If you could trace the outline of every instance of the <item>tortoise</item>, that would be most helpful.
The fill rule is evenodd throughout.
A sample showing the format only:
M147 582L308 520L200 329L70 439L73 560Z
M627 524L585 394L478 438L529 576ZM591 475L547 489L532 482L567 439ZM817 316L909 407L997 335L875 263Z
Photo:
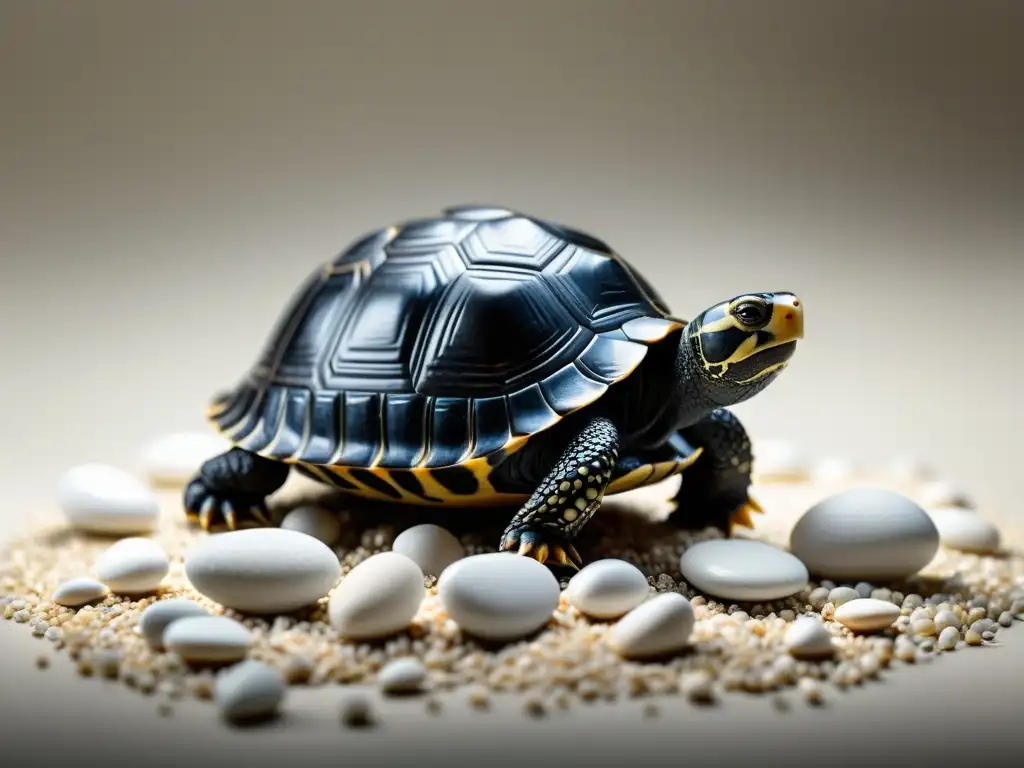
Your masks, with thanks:
M683 475L671 519L691 528L751 526L751 445L743 425L727 408L759 393L786 367L803 332L803 307L790 292L748 293L713 305L688 322L673 316L653 286L609 245L584 232L505 208L470 205L444 209L440 216L409 221L367 234L315 271L293 296L252 368L237 385L214 396L206 416L233 447L205 462L183 492L187 517L209 531L270 525L265 499L283 485L291 468L344 493L385 502L440 507L515 508L499 547L553 565L583 567L573 541L606 496Z

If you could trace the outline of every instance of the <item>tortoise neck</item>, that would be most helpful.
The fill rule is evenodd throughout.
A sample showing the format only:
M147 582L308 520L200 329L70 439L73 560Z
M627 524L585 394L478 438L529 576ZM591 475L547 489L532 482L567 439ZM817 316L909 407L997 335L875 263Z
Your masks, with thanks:
M716 394L725 394L717 392L713 381L700 361L691 338L696 332L694 325L699 320L694 320L681 332L675 363L675 386L672 399L677 411L677 427L682 428L693 424L708 416L712 411L732 403L722 401Z

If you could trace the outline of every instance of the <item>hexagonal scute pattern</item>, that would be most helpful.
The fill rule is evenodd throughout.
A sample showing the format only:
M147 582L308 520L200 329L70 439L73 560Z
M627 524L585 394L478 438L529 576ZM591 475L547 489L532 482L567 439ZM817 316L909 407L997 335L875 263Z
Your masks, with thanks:
M498 207L462 206L447 210L444 217L412 221L367 235L311 275L286 308L256 364L241 385L217 398L214 420L220 429L246 447L280 459L290 458L313 466L384 467L400 470L416 465L442 469L501 449L511 438L545 429L568 413L591 402L640 363L648 347L677 327L648 283L600 241L579 232ZM369 484L372 478L354 471L337 481ZM390 495L381 478L374 492Z

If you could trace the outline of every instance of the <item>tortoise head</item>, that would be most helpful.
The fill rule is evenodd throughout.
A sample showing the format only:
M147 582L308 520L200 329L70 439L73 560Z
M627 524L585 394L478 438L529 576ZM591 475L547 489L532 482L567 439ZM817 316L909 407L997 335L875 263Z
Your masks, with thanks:
M699 389L709 398L721 406L730 405L746 400L761 391L784 369L795 350L797 340L803 337L803 305L794 294L786 292L744 294L709 308L687 325L686 338L690 346L691 372L697 376Z

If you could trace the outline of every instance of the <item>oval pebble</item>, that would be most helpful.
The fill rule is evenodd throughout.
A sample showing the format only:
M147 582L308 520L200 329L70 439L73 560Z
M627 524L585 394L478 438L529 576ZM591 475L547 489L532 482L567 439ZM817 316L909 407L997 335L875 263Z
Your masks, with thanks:
M989 554L999 551L1001 543L1000 531L995 525L977 514L963 509L951 507L941 507L930 509L929 514L939 533L941 543L948 548L979 554Z
M252 636L245 626L233 619L223 616L191 616L176 620L167 627L163 636L163 641L166 648L188 662L232 662L242 660L247 654L252 642Z
M231 722L240 722L273 717L278 713L286 692L286 685L283 673L257 660L246 660L226 669L217 676L214 687L214 699L223 717Z
M224 532L208 537L186 552L184 560L186 576L197 591L216 602L239 611L257 614L287 613L315 603L327 594L337 581L341 572L337 556L327 545L313 537L296 531L277 528L261 528Z
M396 538L392 546L392 551L404 555L414 561L420 568L424 574L438 576L450 565L465 556L465 549L459 540L447 530L439 526L431 524L419 524L402 531Z
M625 615L612 627L607 636L609 645L620 655L626 658L644 658L661 656L681 651L687 646L695 623L695 617L689 601L681 593L667 592L654 596Z
M226 439L212 432L196 431L183 431L158 437L146 445L142 451L141 463L143 471L153 485L173 487L186 485L206 460L230 449L231 445Z
M102 534L125 535L149 533L155 529L159 514L158 501L150 489L134 476L116 467L99 463L90 463L73 467L64 473L57 483L56 494L58 504L71 525L79 530Z
M549 621L560 600L560 585L549 569L532 558L502 552L475 555L460 560L445 569L437 583L440 601L452 620L466 632L490 640L505 641L520 638L540 629Z
M630 563L616 559L605 559L590 563L571 578L565 591L567 601L582 613L595 618L606 619L619 618L645 601L651 592L647 579L640 570Z
M378 672L377 681L380 688L384 693L393 694L413 693L422 690L427 677L426 667L417 658L405 657L396 659L388 663Z
M169 571L169 558L162 548L155 542L149 539L132 537L119 540L99 556L94 565L94 570L98 579L113 592L130 595L148 593L157 589Z
M900 608L890 602L869 598L859 598L843 604L835 610L834 619L850 629L859 632L867 632L883 630L891 626L901 614Z
M804 479L808 474L805 458L796 445L789 441L777 439L756 441L753 450L752 472L760 479L779 480L793 480Z
M337 514L329 510L313 505L308 505L295 508L288 512L281 521L280 528L305 534L317 539L330 547L337 543L341 535L341 523Z
M164 646L163 638L167 627L173 622L187 617L208 615L207 610L193 601L185 598L158 601L148 606L142 613L139 619L138 626L141 634L149 647L154 650L161 650Z
M926 508L939 507L955 507L963 509L972 509L974 505L970 497L960 489L947 481L936 480L925 483L916 494L922 506Z
M418 565L403 555L392 552L383 552L372 556L360 563L345 576L332 594L328 607L330 623L342 637L350 639L372 639L397 633L407 628L416 614L425 595L424 576Z
M855 488L828 497L808 509L793 528L790 538L790 549L814 575L835 580L853 581L862 579L880 581L899 579L912 575L928 564L937 552L939 544L938 530L926 512L909 498L889 490L869 488Z
M852 588L843 586L834 588L828 593L827 602L831 602L835 608L845 603L867 595L862 595L856 590Z
M755 601L780 599L806 589L809 577L807 569L798 558L780 549L759 541L736 539L720 539L697 543L686 550L680 558L680 570L685 580L694 587L713 596L732 600Z
M950 651L955 649L961 638L959 628L952 626L947 626L941 630L939 635L937 644L939 649L945 651Z
M834 648L830 634L822 622L815 618L803 616L796 619L786 632L784 643L787 650L793 657L803 660L821 659L831 657L834 653Z
M108 591L106 586L93 578L83 577L65 581L57 587L52 596L52 601L60 606L75 608L104 598Z

